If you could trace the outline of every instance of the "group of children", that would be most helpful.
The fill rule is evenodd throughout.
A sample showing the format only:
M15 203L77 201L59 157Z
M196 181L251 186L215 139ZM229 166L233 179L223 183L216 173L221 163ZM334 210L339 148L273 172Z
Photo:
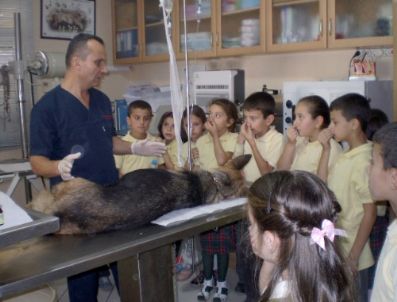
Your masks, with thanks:
M137 140L163 140L167 146L167 151L162 158L131 155L116 156L116 163L121 175L137 169L163 166L168 169L198 168L211 171L224 164L233 157L243 154L251 154L252 158L243 171L247 183L251 185L248 201L249 238L253 253L261 260L258 272L239 277L241 285L256 284L256 296L261 301L288 299L295 301L368 301L368 290L372 283L368 273L374 262L369 243L369 237L376 219L381 233L385 235L384 211L377 217L376 201L387 200L397 208L397 201L394 192L397 188L396 159L397 124L391 123L373 137L374 144L368 141L367 128L374 132L385 123L376 118L371 125L371 110L367 99L358 94L348 94L335 99L330 106L319 96L309 96L302 99L295 106L293 126L287 130L286 138L274 128L275 110L275 99L267 92L257 92L250 95L243 103L244 120L237 135L238 112L234 103L225 99L215 99L208 105L208 117L200 106L190 107L190 128L185 110L182 121L182 131L184 142L190 137L182 149L183 167L178 163L172 112L164 113L158 126L159 137L152 136L148 131L153 114L150 105L144 101L133 101L128 108L128 123L131 131L122 139L133 142ZM229 262L229 253L236 248L236 225L228 225L200 235L201 240L204 280L203 286L197 297L199 301L207 301L216 287L213 302L226 301L228 293L226 278ZM396 256L397 242L392 236L397 230L394 222L390 227L384 250L379 261L371 301L393 301L397 296L394 292L397 284ZM191 145L191 162L187 163L187 146ZM213 271L214 254L217 261L217 277Z

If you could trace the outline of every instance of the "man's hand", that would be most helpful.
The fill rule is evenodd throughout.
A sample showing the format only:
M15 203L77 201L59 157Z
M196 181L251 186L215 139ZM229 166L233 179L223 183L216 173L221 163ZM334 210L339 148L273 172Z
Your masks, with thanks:
M165 153L166 149L166 145L162 142L158 142L150 141L146 140L142 140L135 143L131 144L131 150L132 154L144 156L156 156L160 157L161 156Z
M81 152L77 152L77 153L70 154L68 155L58 162L58 170L61 177L64 181L70 180L74 178L75 177L71 175L71 171L74 163L74 160L80 158L81 156Z

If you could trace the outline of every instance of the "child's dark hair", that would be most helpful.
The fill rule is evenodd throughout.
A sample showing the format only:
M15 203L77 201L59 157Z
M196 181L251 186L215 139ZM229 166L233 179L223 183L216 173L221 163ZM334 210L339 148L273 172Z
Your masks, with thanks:
M397 122L392 122L384 126L374 134L373 138L373 142L380 145L381 150L381 154L384 162L384 168L386 169L393 168L397 168Z
M370 116L368 122L366 133L368 140L372 140L373 136L377 130L378 130L389 122L387 115L382 111L382 110L374 108L370 110Z
M255 92L248 96L245 100L243 104L242 109L247 111L252 110L258 110L262 112L264 118L266 118L270 115L274 115L275 113L275 101L272 95L266 92Z
M165 120L170 117L173 118L173 114L172 111L168 111L164 113L161 117L157 126L158 132L159 132L159 136L163 139L165 139L165 138L162 132L162 127Z
M132 102L131 102L128 107L128 116L130 117L131 114L134 109L139 109L148 110L151 116L152 116L152 110L151 105L147 102L143 100L136 100Z
M357 119L360 124L362 132L366 133L366 131L370 114L370 108L369 101L363 96L359 94L355 93L350 93L344 95L337 98L331 103L330 110L332 111L336 110L340 110L343 116L349 121L353 119Z
M298 104L303 103L307 105L308 107L308 111L312 118L314 119L318 117L319 116L323 117L323 122L320 129L324 129L328 127L330 123L330 112L329 107L326 101L321 97L317 95L311 95L301 98L298 102Z
M283 272L287 270L290 292L290 300L295 301L319 301L328 302L353 301L351 275L336 244L325 237L325 251L318 245L311 242L311 232L315 226L320 229L324 219L328 219L334 223L341 208L332 191L316 175L303 171L275 171L267 174L255 181L249 189L248 200L249 208L258 227L260 232L269 231L277 235L280 241L278 261L267 288L261 297L259 301L268 301Z
M233 121L232 125L227 129L231 132L235 132L236 124L238 120L238 112L236 107L234 103L227 99L220 98L218 99L214 99L209 103L208 107L215 105L220 106L226 114L228 119L232 119Z
M201 120L204 125L206 121L207 120L205 112L200 106L196 105L191 105L189 110L190 116L193 115L200 119ZM181 138L183 142L187 142L188 138L188 135L185 130L184 125L185 120L187 117L187 108L185 108L185 109L183 112L181 124Z

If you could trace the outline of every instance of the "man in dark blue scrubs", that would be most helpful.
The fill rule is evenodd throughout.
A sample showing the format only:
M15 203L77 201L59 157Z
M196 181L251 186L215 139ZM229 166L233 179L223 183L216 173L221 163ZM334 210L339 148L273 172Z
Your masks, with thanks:
M118 172L115 166L113 154L136 154L146 156L161 156L165 151L165 144L157 142L141 141L132 145L116 136L114 127L110 100L107 96L96 88L107 73L106 60L106 54L103 40L98 37L86 34L79 34L71 40L66 53L66 72L62 83L44 95L40 101L32 108L30 127L30 160L34 174L50 178L51 185L77 177L81 177L102 185L112 185L118 181ZM98 283L98 269L72 276L68 279L69 297L72 302L79 301L86 302L97 301Z

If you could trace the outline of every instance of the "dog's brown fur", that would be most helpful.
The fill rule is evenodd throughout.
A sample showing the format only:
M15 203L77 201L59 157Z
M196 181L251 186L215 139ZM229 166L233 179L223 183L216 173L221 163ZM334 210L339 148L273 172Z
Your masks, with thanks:
M244 155L231 160L223 167L212 173L200 170L191 172L171 172L159 169L148 169L138 170L124 175L116 185L108 187L103 187L85 179L77 178L56 185L51 192L43 191L31 204L33 209L59 217L61 224L60 234L87 234L139 227L144 225L164 214L172 210L197 206L204 203L213 203L225 199L245 195L246 191L243 178L240 171L250 159L251 155Z

